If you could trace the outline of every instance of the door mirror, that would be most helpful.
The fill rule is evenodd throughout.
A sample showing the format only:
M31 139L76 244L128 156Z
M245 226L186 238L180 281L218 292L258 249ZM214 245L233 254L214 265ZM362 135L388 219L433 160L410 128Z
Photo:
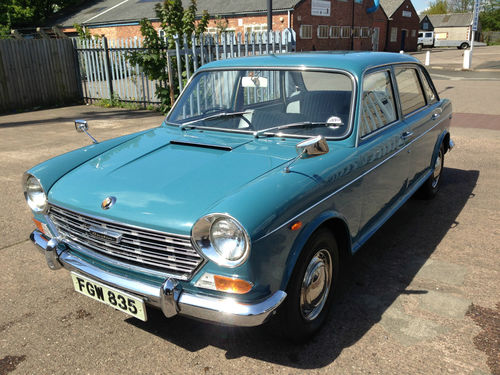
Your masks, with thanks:
M74 122L76 131L82 133L82 132L86 132L88 129L88 125L87 121L83 120L75 120Z
M305 159L325 154L329 152L329 148L327 143L325 139L322 135L320 135L305 140L300 142L296 145L296 149L298 154L300 158Z
M75 120L74 122L76 131L80 133L84 133L91 139L93 143L98 143L98 141L93 137L89 134L88 129L88 125L87 121L83 120Z

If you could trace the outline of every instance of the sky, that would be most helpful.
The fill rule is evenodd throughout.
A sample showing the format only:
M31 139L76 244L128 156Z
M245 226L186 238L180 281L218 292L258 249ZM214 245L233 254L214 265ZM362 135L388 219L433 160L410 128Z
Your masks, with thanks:
M428 0L412 0L413 5L418 13L428 8L430 1Z

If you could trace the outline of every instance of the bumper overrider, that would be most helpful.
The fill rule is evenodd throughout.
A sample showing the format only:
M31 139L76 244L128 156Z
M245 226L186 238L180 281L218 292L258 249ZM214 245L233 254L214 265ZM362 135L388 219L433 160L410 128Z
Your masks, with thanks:
M167 278L160 287L131 279L106 271L78 257L70 251L60 247L56 239L47 240L38 229L31 233L30 237L36 248L44 254L49 268L55 270L62 268L75 272L110 286L130 293L145 300L146 304L160 308L166 317L171 317L178 314L220 324L239 326L256 326L264 323L276 310L286 297L286 293L279 290L263 301L253 304L242 303L229 298L220 298L197 294L183 290L175 279Z

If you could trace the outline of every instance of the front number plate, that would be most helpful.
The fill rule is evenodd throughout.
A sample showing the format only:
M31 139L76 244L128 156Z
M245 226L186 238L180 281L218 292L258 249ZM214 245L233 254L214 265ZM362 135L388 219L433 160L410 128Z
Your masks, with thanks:
M130 315L146 322L147 318L144 300L131 295L89 279L78 274L71 272L74 289L78 292Z

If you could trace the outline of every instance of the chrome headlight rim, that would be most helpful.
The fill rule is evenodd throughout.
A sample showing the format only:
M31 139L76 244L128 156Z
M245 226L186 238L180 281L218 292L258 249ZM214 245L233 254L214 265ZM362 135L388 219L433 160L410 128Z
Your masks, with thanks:
M24 196L29 207L34 213L39 214L47 214L49 205L48 204L47 194L40 181L36 176L30 173L24 172L22 179L22 183ZM34 202L30 198L27 191L27 183L30 178L35 179L39 186L44 196L45 201L42 207L39 207L35 205L31 205L29 201Z
M250 238L247 231L239 221L232 216L226 213L213 213L204 216L197 220L192 229L191 233L191 237L193 244L198 252L218 265L228 268L235 268L245 263L249 256L251 248ZM222 256L216 249L211 240L211 228L214 223L223 219L231 221L243 235L245 242L245 248L241 257L235 260L230 260Z

